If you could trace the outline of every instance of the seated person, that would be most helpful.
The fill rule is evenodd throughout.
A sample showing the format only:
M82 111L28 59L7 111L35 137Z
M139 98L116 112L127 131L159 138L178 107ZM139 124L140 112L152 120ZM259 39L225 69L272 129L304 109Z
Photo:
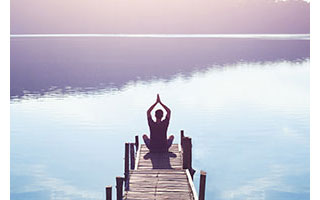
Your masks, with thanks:
M159 94L158 93L156 102L148 109L147 114L148 123L150 131L150 140L147 135L143 135L143 139L147 147L150 151L151 152L168 152L169 147L171 146L173 142L174 137L172 134L167 140L167 130L169 123L171 113L170 109L161 102ZM156 120L156 122L153 121L151 114L151 112L158 103L166 110L167 114L164 120L162 120L163 116L163 111L160 109L156 110L155 114Z

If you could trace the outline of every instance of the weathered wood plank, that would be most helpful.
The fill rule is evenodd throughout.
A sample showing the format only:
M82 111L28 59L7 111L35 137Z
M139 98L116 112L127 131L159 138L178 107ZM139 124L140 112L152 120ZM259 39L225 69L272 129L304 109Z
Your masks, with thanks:
M195 199L192 192L186 171L183 167L182 156L180 145L174 144L171 146L168 153L149 153L149 151L143 143L138 149L135 169L129 171L129 190L125 192L124 199L129 200L160 200L169 199L182 200Z

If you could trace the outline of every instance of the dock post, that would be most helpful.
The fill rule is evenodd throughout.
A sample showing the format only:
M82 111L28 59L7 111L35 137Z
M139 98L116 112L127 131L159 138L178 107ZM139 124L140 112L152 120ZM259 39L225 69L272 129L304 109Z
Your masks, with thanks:
M127 190L128 183L127 185L129 174L129 143L125 143L125 155L124 170L125 187Z
M137 135L135 137L135 141L136 151L137 153L139 146L139 136Z
M193 180L193 176L195 172L195 171L192 167L192 145L191 138L189 137L183 137L182 143L183 155L183 168L185 169L189 169L190 174Z
M135 166L135 162L134 147L134 143L130 143L130 169L133 170Z
M112 200L112 186L106 186L106 200Z
M183 145L184 131L185 130L181 130L180 135L180 143L182 147Z
M191 151L191 138L187 137L184 137L183 140L182 145L183 143L183 168L186 169L190 169L192 165L191 160L192 162Z
M124 178L122 177L116 177L116 182L117 196L117 200L122 200L123 196L123 182Z
M205 192L206 176L206 172L205 172L201 170L200 173L200 179L199 194L199 200L205 200Z

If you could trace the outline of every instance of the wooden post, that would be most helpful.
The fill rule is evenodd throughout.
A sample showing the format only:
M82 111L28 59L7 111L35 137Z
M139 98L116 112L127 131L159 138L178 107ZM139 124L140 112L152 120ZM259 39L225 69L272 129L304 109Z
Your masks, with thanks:
M125 183L127 179L128 179L129 171L129 143L125 143L125 156L124 169Z
M184 130L181 130L180 135L180 143L182 147L184 135Z
M112 186L106 186L106 200L112 200Z
M139 146L139 136L137 135L135 137L135 141L136 151L137 153Z
M199 194L199 200L205 200L205 192L206 176L206 172L205 172L201 170L200 173L200 179Z
M184 137L183 140L183 168L186 169L191 169L192 163L191 146L191 138L187 137Z
M135 166L135 162L134 147L134 143L130 143L130 164L131 170L133 170Z
M183 155L183 168L185 169L189 169L190 174L193 180L193 177L196 171L192 168L192 147L191 138L187 137L183 137L182 143Z
M116 182L117 196L117 200L122 200L123 196L123 182L124 178L122 177L116 177Z

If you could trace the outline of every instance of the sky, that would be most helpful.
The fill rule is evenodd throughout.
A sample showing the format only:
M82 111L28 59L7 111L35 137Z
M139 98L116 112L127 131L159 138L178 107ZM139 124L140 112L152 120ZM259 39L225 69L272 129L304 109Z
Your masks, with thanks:
M277 1L269 0L169 0L55 0L11 0L11 34L46 33L127 33L131 34L138 33L150 34L159 33L167 34L180 33L254 33L309 33L310 25L310 3L300 0Z

